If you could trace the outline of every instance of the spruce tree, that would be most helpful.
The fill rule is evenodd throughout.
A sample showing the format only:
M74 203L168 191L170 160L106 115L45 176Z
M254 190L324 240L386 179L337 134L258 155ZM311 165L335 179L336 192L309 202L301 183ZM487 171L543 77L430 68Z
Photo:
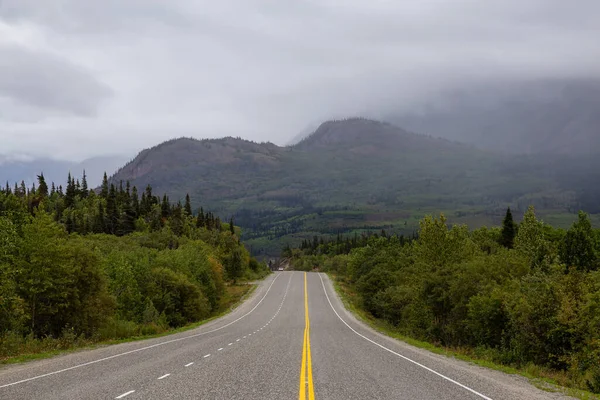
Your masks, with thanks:
M37 178L38 178L38 194L41 198L45 198L48 197L48 187L43 174L42 172Z
M103 180L102 182L100 195L103 199L107 199L109 194L109 185L107 175L105 171L104 173Z
M509 206L506 212L505 219L504 217L500 241L501 245L509 249L512 249L514 245L514 241L516 234L516 228L511 211Z
M232 216L229 223L230 227L230 231L232 235L235 235L235 230L233 217Z
M83 170L83 175L81 185L81 195L83 198L87 198L89 194L89 190L87 180L86 172L87 171Z
M69 171L68 178L68 180L67 187L65 195L65 206L66 208L70 208L74 206L75 202L76 192L75 183Z

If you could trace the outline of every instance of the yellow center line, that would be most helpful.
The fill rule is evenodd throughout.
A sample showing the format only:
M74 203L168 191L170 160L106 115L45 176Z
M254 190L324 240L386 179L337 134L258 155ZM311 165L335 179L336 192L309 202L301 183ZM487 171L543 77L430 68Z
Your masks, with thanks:
M303 344L299 391L299 400L306 400L308 391L308 400L315 400L312 368L312 364L310 344L310 326L308 304L307 275L305 271L304 278L304 293L305 315L305 326Z

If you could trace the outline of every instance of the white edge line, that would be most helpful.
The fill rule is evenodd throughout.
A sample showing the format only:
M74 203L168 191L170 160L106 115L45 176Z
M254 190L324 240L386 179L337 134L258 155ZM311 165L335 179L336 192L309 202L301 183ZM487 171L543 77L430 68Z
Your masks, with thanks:
M486 400L492 400L491 398L484 395L442 374L420 363L398 353L372 340L361 334L354 329L344 320L340 316L333 306L329 297L323 281L321 273L319 275L327 299L332 309L339 319L351 330L356 334L364 339L381 348L395 355L420 367L462 388Z
M168 344L190 339L198 337L221 330L239 321L254 311L264 300L270 291L273 285L280 275L281 274L277 274L270 285L265 294L261 299L250 311L239 318L225 325L210 331L203 332L193 335L170 340L141 348L110 356L100 359L77 365L60 370L25 379L0 386L0 389L16 385L54 375L105 361L116 358L135 353L161 346Z
M158 380L161 380L166 378L172 374L166 374L158 378Z
M135 390L131 390L131 391L125 393L121 395L116 397L115 399L121 399L135 392Z

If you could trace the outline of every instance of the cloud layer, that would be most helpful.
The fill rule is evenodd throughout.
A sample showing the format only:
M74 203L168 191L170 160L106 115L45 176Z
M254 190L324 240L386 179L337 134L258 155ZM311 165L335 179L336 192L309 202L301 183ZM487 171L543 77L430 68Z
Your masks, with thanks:
M417 107L445 90L481 83L547 78L597 78L600 67L599 25L600 1L580 0L575 7L561 0L488 0L443 0L414 2L364 0L283 2L277 1L111 0L96 2L73 0L0 0L0 154L29 154L78 159L101 154L130 153L175 136L215 137L229 135L282 144L307 127L326 118L359 115L377 117Z

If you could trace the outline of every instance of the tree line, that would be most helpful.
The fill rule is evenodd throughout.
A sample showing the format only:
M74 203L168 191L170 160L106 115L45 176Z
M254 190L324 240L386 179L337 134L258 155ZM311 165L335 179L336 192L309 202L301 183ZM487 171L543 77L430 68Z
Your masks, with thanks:
M589 216L580 211L576 222L567 230L553 228L537 218L531 206L520 223L514 222L509 208L502 227L482 228L470 231L465 225L448 226L445 217L435 218L429 216L421 220L419 232L409 240L387 235L365 236L349 247L344 240L304 242L304 249L291 249L292 263L297 269L309 270L316 268L331 272L339 282L353 292L358 306L394 330L404 335L468 352L472 355L498 363L519 367L534 365L562 378L562 382L600 394L600 230L593 228Z
M194 216L189 195L181 202L172 203L167 195L155 196L150 185L141 194L127 183L111 184L105 176L99 191L88 189L85 172L80 182L69 175L65 188L47 183L41 173L37 185L27 189L24 184L6 187L0 191L0 359L32 350L54 348L62 343L89 342L160 332L203 319L220 311L231 297L228 281L257 278L267 273L267 269L252 258L241 244L232 219L227 225L211 212L200 209Z

